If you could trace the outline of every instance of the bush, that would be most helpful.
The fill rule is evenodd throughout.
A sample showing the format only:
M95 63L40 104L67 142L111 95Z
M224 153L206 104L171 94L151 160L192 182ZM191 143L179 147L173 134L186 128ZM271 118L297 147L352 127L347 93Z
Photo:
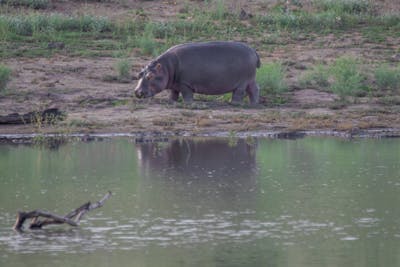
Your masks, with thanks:
M116 63L115 68L118 74L118 80L122 81L126 81L130 80L130 76L131 64L129 60L127 59L122 59Z
M336 94L340 96L343 100L344 96L355 95L363 89L362 82L364 78L359 68L359 63L354 58L346 57L341 57L334 62L330 68L330 72L333 78L333 82L330 87L331 91Z
M212 5L209 5L211 9L211 16L213 19L220 20L224 19L227 13L226 5L224 0L217 0L213 1Z
M144 55L153 55L156 53L157 43L154 36L154 32L155 24L154 24L150 22L145 25L143 34L139 37L138 42L138 46L141 50Z
M400 89L400 66L396 68L390 68L388 65L385 64L381 65L376 69L374 74L376 83L378 87L378 89L382 89L393 90Z
M285 70L281 63L268 63L262 65L257 71L257 75L256 79L258 84L260 88L260 95L273 94L279 94L284 92L287 90L287 86L284 80L284 74Z
M8 82L9 82L11 73L11 69L4 65L0 64L0 91L5 90Z
M32 23L28 21L27 17L7 16L0 16L0 22L2 26L3 32L2 30L2 35L10 32L19 35L27 36L32 35L33 31Z

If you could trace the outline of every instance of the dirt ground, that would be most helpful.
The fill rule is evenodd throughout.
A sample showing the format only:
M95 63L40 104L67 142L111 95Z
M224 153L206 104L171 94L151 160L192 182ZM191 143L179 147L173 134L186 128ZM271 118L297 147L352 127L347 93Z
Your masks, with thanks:
M222 101L207 101L202 98L197 99L194 105L189 106L168 103L166 94L162 93L152 99L140 100L134 98L133 93L137 81L122 83L114 81L105 81L104 77L115 72L114 66L118 59L109 57L68 57L56 54L47 58L8 58L4 63L14 71L7 94L0 96L0 116L16 112L21 114L35 110L39 111L51 107L56 107L68 114L64 121L48 125L29 124L23 125L0 125L0 134L57 132L72 133L112 133L167 132L175 134L189 133L198 134L225 132L234 133L264 131L299 131L303 130L356 132L360 130L382 130L382 132L400 132L400 105L386 105L372 97L359 98L352 104L337 108L337 97L331 93L319 91L309 88L299 87L299 79L305 70L317 62L329 62L341 56L346 55L362 58L371 63L383 61L387 62L395 58L400 50L400 39L389 38L383 43L371 43L356 31L347 33L340 37L332 35L299 38L271 51L258 50L262 62L279 61L287 65L287 78L289 90L286 96L287 102L281 106L265 104L257 107L233 106ZM165 20L177 13L184 6L173 1L147 1L127 1L120 4L101 2L73 2L56 1L54 7L48 12L61 11L67 14L87 14L106 15L116 20L122 17L135 16L134 9L143 8L159 20ZM129 58L133 64L132 69L133 76L150 61L150 57L139 56L133 52ZM243 7L251 12L264 8L261 1L237 1L229 8L236 9ZM202 6L204 1L184 1ZM268 99L263 99L263 103L268 103ZM394 10L390 5L387 9Z

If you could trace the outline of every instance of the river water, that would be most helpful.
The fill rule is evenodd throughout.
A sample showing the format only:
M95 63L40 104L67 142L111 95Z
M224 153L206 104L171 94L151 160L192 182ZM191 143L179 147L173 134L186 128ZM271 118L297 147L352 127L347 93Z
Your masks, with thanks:
M130 138L117 138L91 142L72 142L59 146L0 145L0 266L147 266L342 266L400 266L400 139L363 139L351 141L333 138L309 138L293 140L249 139L176 139L158 143L136 143ZM59 214L65 214L89 200L98 201L110 189L114 195L100 208L87 213L78 227L62 226L50 226L42 230L26 230L20 234L11 230L18 210L44 209Z

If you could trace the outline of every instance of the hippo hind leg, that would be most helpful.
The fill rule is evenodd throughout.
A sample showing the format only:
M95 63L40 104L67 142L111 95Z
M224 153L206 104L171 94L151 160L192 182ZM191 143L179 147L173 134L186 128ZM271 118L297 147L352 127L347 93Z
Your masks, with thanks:
M170 93L169 98L170 102L174 102L178 101L179 97L179 91L174 90L170 90Z
M246 91L249 97L250 104L254 105L259 103L259 88L256 82L254 81L253 81L249 83L246 89Z
M235 89L232 94L231 103L235 105L240 104L241 104L246 93L246 85L241 85Z

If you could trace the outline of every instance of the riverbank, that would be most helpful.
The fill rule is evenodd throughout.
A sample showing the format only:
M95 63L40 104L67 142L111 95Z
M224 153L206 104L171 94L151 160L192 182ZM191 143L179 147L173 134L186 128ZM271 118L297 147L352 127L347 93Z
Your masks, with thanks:
M61 0L35 10L30 7L9 5L1 11L1 22L4 28L1 45L1 63L13 71L6 88L0 91L0 116L15 113L39 112L49 108L58 108L64 115L58 118L35 118L34 123L18 125L0 125L0 135L21 134L44 136L48 134L94 136L106 133L141 135L191 136L222 135L229 136L256 135L279 136L287 133L351 136L397 136L400 126L400 80L397 74L400 63L400 14L395 1L383 1L375 5L368 1L338 1L337 6L329 6L329 0L317 5L312 1L287 5L278 1L240 1L234 5L228 1L214 1L210 9L201 1L184 1L177 3L161 1L84 1L74 1L71 5ZM156 56L170 46L178 43L217 39L233 40L246 42L257 50L265 67L257 76L268 75L269 79L260 79L262 94L260 103L257 107L229 105L229 95L218 97L196 96L194 105L170 104L166 92L152 99L138 100L133 95L137 73ZM19 14L26 14L25 19Z

